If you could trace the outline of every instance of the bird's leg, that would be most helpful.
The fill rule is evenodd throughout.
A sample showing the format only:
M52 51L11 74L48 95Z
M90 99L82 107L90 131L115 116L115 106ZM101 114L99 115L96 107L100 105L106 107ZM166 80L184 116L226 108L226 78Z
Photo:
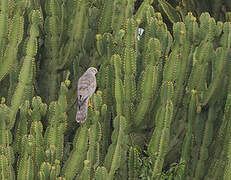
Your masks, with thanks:
M92 105L90 101L90 99L89 97L88 103L88 107L92 107Z

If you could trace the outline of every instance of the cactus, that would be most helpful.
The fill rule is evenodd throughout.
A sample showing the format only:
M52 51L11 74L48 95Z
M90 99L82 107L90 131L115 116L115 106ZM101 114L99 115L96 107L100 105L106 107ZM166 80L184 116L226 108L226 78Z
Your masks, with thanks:
M19 47L18 47L23 37L23 30L24 20L21 12L19 12L24 10L18 9L18 10L14 16L14 17L9 18L10 14L9 10L10 2L7 0L2 0L1 5L1 9L0 20L1 18L0 25L1 29L0 36L0 60L1 64L0 71L0 80L2 80L12 69L14 65L14 63L17 63L16 58L17 58L17 54Z
M121 163L120 165L122 159L121 158L122 154L121 154L123 150L122 146L125 141L124 135L125 137L124 130L126 126L126 119L122 116L117 116L113 121L114 126L115 130L113 132L112 137L118 137L112 139L113 141L111 145L109 147L108 152L105 158L105 163L104 161L105 166L108 170L109 171L108 175L108 179L113 179L115 172L121 165Z
M84 163L84 167L80 176L81 179L86 180L90 179L90 167L88 166L90 166L89 162L91 161L85 160Z
M95 122L93 125L92 124L88 130L89 136L89 141L90 143L89 148L87 154L87 159L85 163L84 161L84 168L82 172L83 173L85 174L86 172L88 175L88 179L92 179L90 178L93 177L93 173L96 166L97 167L100 163L100 153L99 155L100 149L101 131L101 127L99 122ZM85 168L86 166L86 170Z
M8 161L6 157L7 156L1 155L0 154L0 158L1 166L0 164L1 172L1 178L4 179L12 178L9 173L8 167L9 167Z
M136 126L139 126L143 120L146 113L147 113L148 107L151 103L152 98L152 94L155 94L158 86L157 82L158 78L158 65L157 65L159 62L161 53L160 48L160 43L158 39L150 39L146 57L146 65L143 75L141 91L142 96L138 106L137 105L137 110L135 114L135 122Z
M11 179L15 179L15 173L12 166L13 165L15 161L14 152L12 146L12 139L13 141L12 135L10 131L11 128L9 126L10 123L9 116L10 109L5 104L1 104L0 107L0 119L1 125L0 136L0 140L1 158L2 156L1 162L4 163L1 168L7 170L4 172L2 172L2 175L6 177ZM5 169L6 167L7 164L7 169Z
M206 167L206 160L208 160L209 156L208 158L209 145L211 144L213 133L213 121L215 120L216 116L216 114L214 106L211 106L208 113L208 118L205 125L204 135L203 140L200 151L200 156L198 161L197 166L195 173L195 177L201 179L205 173L202 171L204 171L204 167Z
M31 135L25 135L22 140L22 147L24 151L21 155L18 162L18 170L17 179L34 179L35 173L33 155L33 148L35 141L34 142L34 137Z
M98 180L107 180L108 178L108 173L105 167L101 167L99 166L96 171L95 174L95 179Z
M136 148L132 147L130 147L129 152L129 163L128 161L129 169L129 180L136 179L138 178L138 162L139 154Z
M64 134L66 127L66 122L67 116L65 111L67 106L66 97L65 97L67 90L67 88L63 82L61 85L59 98L57 102L51 102L49 106L49 124L46 130L45 135L45 143L46 149L49 149L49 147L54 146L56 150L55 155L56 155L55 159L60 160L62 159L63 155L63 149L64 143L63 145L64 139Z
M32 25L30 31L30 37L27 44L26 55L19 76L19 81L11 101L11 105L10 122L10 126L13 127L15 120L16 114L20 105L21 105L28 96L32 88L33 72L35 71L34 58L37 52L37 38L39 34L38 27L39 20L40 16L38 11L34 11L32 15Z
M57 70L57 66L59 63L59 53L61 44L60 42L62 38L61 28L64 28L62 27L63 21L62 23L63 18L61 12L60 2L52 0L48 1L47 0L45 4L45 8L47 15L47 16L44 23L44 28L45 32L47 35L46 41L44 42L47 52L48 50L46 59L50 59L50 61L46 61L46 65L44 69L45 70L51 73L48 77L48 78L52 79L53 84L49 86L48 91L48 97L50 101L56 99L56 95L57 90L56 89L58 85L57 86L58 78ZM48 53L48 52L52 52L50 53Z
M129 3L125 1L127 0L125 0L119 1L117 0L113 2L113 6L111 7L113 7L112 22L111 26L113 30L115 33L119 31L122 24L123 27L124 23L124 19L127 17L125 17L126 13L125 13L127 9L126 8L126 3Z
M60 162L57 160L53 166L47 162L44 162L41 166L39 173L38 178L43 180L48 179L66 179L62 177L58 177L58 176L60 172Z
M77 173L80 173L83 168L83 161L85 158L86 154L88 137L87 132L87 127L85 126L83 126L79 132L78 136L73 152L65 164L63 169L63 173L66 179L73 179Z
M153 0L144 0L137 11L135 17L137 19L141 19L143 16L145 12L147 7L153 3Z
M97 179L201 179L229 179L230 165L230 83L231 76L230 65L231 53L230 49L231 41L230 6L227 0L222 4L217 0L209 6L196 0L188 1L167 1L101 0L56 0L26 1L0 0L0 129L0 179ZM77 86L78 78L90 65L97 68L97 90L90 99L87 122L80 124L75 122ZM138 28L144 29L144 34L138 37Z
M170 125L172 120L173 114L173 105L171 100L173 95L173 84L170 82L164 82L161 89L161 100L162 104L158 111L157 115L156 116L156 127L154 131L148 147L148 150L152 159L153 163L153 168L152 177L155 178L160 174L163 167L163 161L165 156L167 152L168 145L170 134Z
M160 0L158 1L161 8L167 16L169 20L173 23L179 22L181 20L180 16L177 11L177 10L172 7L169 3L164 0Z
M114 63L115 75L115 92L116 106L116 110L118 115L122 115L123 113L123 98L124 94L123 85L121 79L121 59L119 55L113 55L112 59L113 65Z
M110 1L104 1L103 7L101 13L99 24L98 27L99 25L99 33L104 33L109 31L110 29L111 31L111 26L113 11L112 12L113 6L114 5L116 5L116 1L114 4L112 0L108 0ZM116 7L115 7L113 8L118 8ZM113 18L115 18L114 16Z
M213 98L213 102L210 101L211 97L213 97L217 91L218 86L219 88L219 83L218 79L223 79L224 77L222 72L225 68L227 59L227 54L224 50L223 48L218 48L216 49L216 53L215 60L213 61L217 60L219 62L214 62L214 71L213 73L216 74L215 77L210 84L207 91L206 90L204 96L202 100L202 105L204 105L208 103L210 103L210 105L214 105L211 103L214 103L215 99L216 98Z
M124 76L124 86L126 87L124 91L124 102L126 105L124 111L125 117L128 119L133 119L134 107L134 98L136 95L136 85L135 81L136 73L136 31L135 21L133 19L129 19L127 22L127 27L126 25L127 30L126 35L126 40L125 44L126 44L124 55L124 60L123 62L125 75Z
M192 144L193 132L192 134L194 122L196 118L197 115L198 117L197 111L197 107L199 102L198 101L198 97L197 92L196 90L192 90L191 93L190 102L188 110L188 122L186 132L186 134L182 150L181 160L180 161L186 165L187 165L190 159L191 150ZM187 170L187 167L184 167L179 173L180 176L181 174L181 179L184 179L186 174L188 173L184 172Z
M41 98L39 97L35 97L32 99L32 103L33 109L31 113L31 116L33 120L33 122L31 122L30 130L30 134L34 137L35 141L35 148L34 152L35 160L35 170L37 171L39 170L41 165L44 160L45 155L44 152L44 145L43 130L43 126L41 122L41 118L45 115L47 107L46 104L42 103Z
M22 146L21 148L22 142L22 138L27 134L28 130L28 116L29 108L30 106L29 101L25 101L24 105L20 108L20 118L18 122L17 123L16 127L15 142L14 147L15 151L21 154Z

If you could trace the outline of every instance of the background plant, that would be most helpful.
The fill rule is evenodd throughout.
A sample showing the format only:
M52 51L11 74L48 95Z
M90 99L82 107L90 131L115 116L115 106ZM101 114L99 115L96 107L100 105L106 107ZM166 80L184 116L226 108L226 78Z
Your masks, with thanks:
M207 8L204 3L200 8L197 1L167 1L101 0L45 0L36 1L0 0L0 94L1 98L0 111L0 179L94 179L98 180L121 179L219 179L230 179L230 89L231 29L229 5L225 5L226 1L217 1ZM88 119L83 125L75 122L77 80L90 65L100 70L97 76L97 90L91 99L92 105L88 110ZM138 28L144 28L144 34L137 40ZM210 12L213 17L208 13L201 13L206 10ZM224 4L225 8L218 11Z

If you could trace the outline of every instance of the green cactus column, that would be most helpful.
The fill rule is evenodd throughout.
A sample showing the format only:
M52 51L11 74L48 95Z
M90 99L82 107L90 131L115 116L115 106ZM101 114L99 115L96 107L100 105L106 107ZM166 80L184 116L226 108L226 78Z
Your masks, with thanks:
M160 178L159 176L162 170L165 156L167 152L170 138L170 127L173 116L173 111L174 109L173 104L171 99L173 98L173 86L172 82L164 81L161 88L161 95L160 93L161 101L161 106L160 106L156 115L155 120L156 126L148 146L148 151L153 163L152 172L152 178L156 179Z
M1 172L1 177L5 177L6 179L10 179L14 180L15 178L15 170L14 170L12 165L14 164L15 160L14 152L12 146L11 147L13 138L10 130L12 129L9 126L10 119L9 118L10 108L8 107L4 104L0 104L0 149L1 163L0 167L2 171Z
M34 160L33 156L34 142L35 144L34 137L31 135L25 135L22 140L22 148L23 150L21 155L20 156L18 163L18 170L17 179L21 180L25 179L26 180L34 179L35 177Z
M23 63L18 79L18 83L11 101L10 125L12 127L14 126L16 114L20 105L27 99L31 97L33 82L32 82L35 71L35 60L34 58L37 53L37 38L39 34L38 27L38 25L40 21L40 12L38 11L33 11L32 14L32 24L30 30L30 34L29 38L27 42L26 51L26 55L24 59Z
M160 48L160 44L159 40L151 37L148 43L148 48L146 52L145 63L146 61L145 69L144 69L141 82L139 82L141 85L141 89L140 96L141 96L138 106L137 104L137 109L135 113L134 118L135 126L141 128L139 127L146 123L144 123L144 118L148 111L153 100L153 97L157 94L155 94L158 88L158 65L160 62L160 57L161 53Z
M136 76L136 69L137 47L136 38L137 32L137 28L135 20L132 18L127 20L126 32L125 37L126 38L124 56L123 62L124 72L124 114L126 119L128 120L129 124L133 121L134 113L134 104L136 93L136 84L135 80Z
M116 171L118 168L123 166L123 164L121 163L124 159L121 158L125 156L123 154L125 150L126 153L126 149L123 148L124 144L125 142L126 144L126 136L124 132L124 130L126 126L126 121L125 117L119 115L118 117L117 115L113 121L113 124L114 130L112 134L112 143L109 147L108 152L105 158L104 164L107 169L109 173L108 178L110 180L112 180Z
M24 3L16 8L16 12L14 16L13 17L9 17L11 14L11 8L9 8L11 4L9 3L12 3L7 1L9 0L3 0L1 1L1 5L0 20L1 18L0 25L1 28L0 33L0 64L1 62L0 71L0 81L8 74L12 71L14 66L18 63L16 59L17 59L18 47L22 40L23 39L24 27L23 28L24 22L23 13L25 10Z
M46 149L48 149L52 146L56 147L55 148L55 159L59 160L61 161L63 157L64 139L64 133L66 129L67 123L67 116L66 111L67 105L66 94L68 89L67 88L64 82L61 83L59 98L58 97L58 101L54 101L50 103L49 108L49 123L44 136Z
M80 174L83 168L84 164L83 162L84 162L86 155L88 146L87 141L88 143L88 131L86 126L81 127L81 128L76 135L76 139L77 139L74 145L74 148L71 154L65 164L62 170L64 175L67 180L71 180L78 174Z

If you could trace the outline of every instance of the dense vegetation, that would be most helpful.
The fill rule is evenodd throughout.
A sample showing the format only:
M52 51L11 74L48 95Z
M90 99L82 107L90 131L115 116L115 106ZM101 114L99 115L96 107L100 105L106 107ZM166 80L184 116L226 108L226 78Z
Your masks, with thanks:
M231 5L228 0L201 1L191 0L166 1L162 0L157 1L149 0L140 1L128 0L0 0L0 168L0 179L21 180L43 179L50 180L56 179L79 180L141 179L196 180L205 179L210 180L231 179L231 50ZM91 105L88 110L87 123L79 124L75 121L78 78L91 66L96 67L99 71L97 75L97 90L91 99ZM143 36L138 34L138 28L144 28Z

